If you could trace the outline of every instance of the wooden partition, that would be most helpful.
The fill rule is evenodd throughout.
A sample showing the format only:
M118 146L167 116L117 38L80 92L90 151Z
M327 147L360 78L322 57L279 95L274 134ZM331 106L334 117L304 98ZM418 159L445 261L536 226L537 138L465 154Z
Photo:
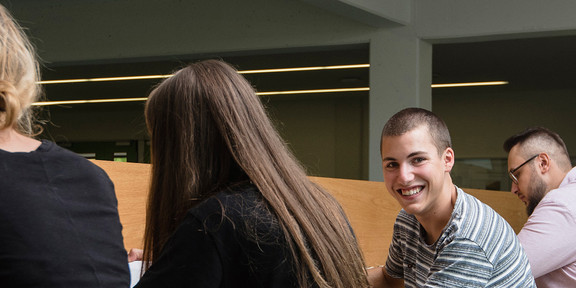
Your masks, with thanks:
M105 170L114 184L118 201L118 208L121 222L123 226L123 234L125 247L128 251L131 248L142 248L145 223L146 206L150 175L150 165L148 164L92 160L97 165Z
M366 260L366 264L370 266L384 264L387 256L395 219L397 214L401 208L395 200L387 191L383 182L377 182L318 177L311 177L312 181L316 182L332 193L342 206L348 216ZM145 222L146 201L150 175L150 165L146 164L99 161L92 161L105 170L113 181L116 189L120 219L123 225L124 244L127 249L134 248L141 248ZM471 189L463 189L489 205L507 220L516 232L520 231L527 218L524 205L513 194L506 192Z

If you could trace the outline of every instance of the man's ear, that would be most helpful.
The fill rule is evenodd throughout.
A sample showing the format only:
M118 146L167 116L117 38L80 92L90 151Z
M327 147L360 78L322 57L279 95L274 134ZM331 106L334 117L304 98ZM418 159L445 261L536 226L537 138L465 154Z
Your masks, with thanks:
M454 152L452 148L448 147L444 152L443 155L443 160L445 164L445 172L451 172L452 168L453 168L455 160Z
M542 153L540 153L536 159L537 159L538 164L537 168L540 173L541 174L545 174L550 170L551 166L551 160L548 154L544 152Z

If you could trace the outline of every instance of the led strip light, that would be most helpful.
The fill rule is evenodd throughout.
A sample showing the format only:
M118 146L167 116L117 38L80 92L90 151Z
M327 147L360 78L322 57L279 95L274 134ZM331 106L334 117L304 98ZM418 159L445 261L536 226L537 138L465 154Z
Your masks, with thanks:
M117 77L88 78L80 79L48 80L37 82L42 85L55 84L82 83L91 82L121 81L155 79L165 79L173 76L173 74L162 74L158 75L131 76ZM371 64L355 64L353 65L344 65L324 66L304 67L288 68L270 69L250 70L238 71L239 74L248 74L271 73L289 72L310 71L327 70L346 69L369 68ZM296 90L282 91L256 92L259 96L282 95L308 94L325 93L351 92L366 91L370 91L370 87L360 87L356 88L319 89L309 90ZM146 101L146 97L138 98L124 98L102 99L72 100L35 102L31 105L38 106L99 103L131 102L140 101ZM450 83L446 84L432 84L431 88L462 87L498 85L504 85L509 83L506 81L493 81L489 82Z

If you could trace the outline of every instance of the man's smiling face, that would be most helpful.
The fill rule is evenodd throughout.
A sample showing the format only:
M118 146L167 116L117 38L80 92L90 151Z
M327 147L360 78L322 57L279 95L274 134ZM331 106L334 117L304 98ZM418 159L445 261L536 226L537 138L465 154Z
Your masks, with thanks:
M385 136L382 140L381 153L384 179L389 192L409 214L417 216L424 216L437 210L442 204L446 197L443 193L446 189L446 172L450 172L454 160L452 148L446 148L440 156L425 124L399 136Z

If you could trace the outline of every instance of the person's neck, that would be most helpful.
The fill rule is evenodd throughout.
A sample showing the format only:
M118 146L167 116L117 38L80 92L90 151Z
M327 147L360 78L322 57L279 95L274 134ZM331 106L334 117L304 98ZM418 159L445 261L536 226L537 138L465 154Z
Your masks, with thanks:
M447 196L446 198L440 199L439 203L440 203L436 210L432 211L426 215L420 215L417 219L420 223L424 229L426 233L425 238L426 243L430 245L436 242L442 234L444 229L448 223L452 215L455 204L457 197L457 191L451 180L445 189L450 190L442 194ZM447 201L447 197L449 197L449 201Z
M29 152L34 151L40 146L41 142L37 140L20 134L12 128L5 129L0 129L0 149L10 152Z
M543 180L548 183L546 184L548 185L546 193L547 193L552 190L559 188L559 187L564 180L564 179L571 170L572 169L564 170L562 169L556 165L555 165L551 167L549 173L548 171L547 179Z

